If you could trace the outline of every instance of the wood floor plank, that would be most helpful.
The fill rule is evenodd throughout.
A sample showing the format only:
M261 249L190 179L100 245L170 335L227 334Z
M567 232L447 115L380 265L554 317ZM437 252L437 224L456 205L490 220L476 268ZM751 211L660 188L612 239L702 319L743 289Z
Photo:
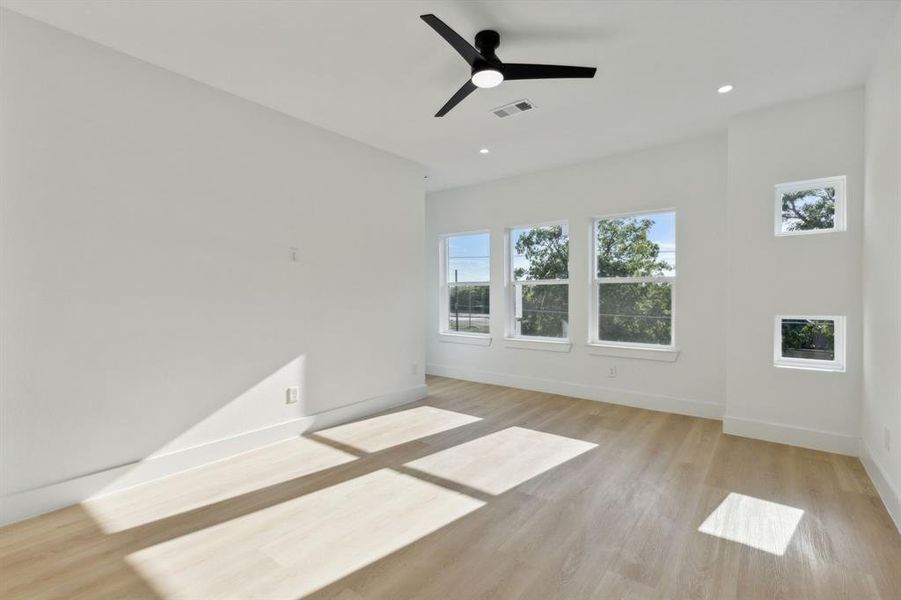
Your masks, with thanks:
M259 599L536 599L855 599L901 599L901 539L858 459L722 434L720 422L491 385L429 377L429 398L350 426L314 433L0 529L0 597L15 599L114 598Z

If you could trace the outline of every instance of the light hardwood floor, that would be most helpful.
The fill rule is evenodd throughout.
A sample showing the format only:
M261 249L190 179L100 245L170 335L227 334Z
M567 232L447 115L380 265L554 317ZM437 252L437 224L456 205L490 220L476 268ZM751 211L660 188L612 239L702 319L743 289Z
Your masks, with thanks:
M450 379L429 378L430 397L383 415L291 440L0 529L0 592L3 598L248 598L429 599L680 598L901 599L901 539L857 459L724 435L719 422Z

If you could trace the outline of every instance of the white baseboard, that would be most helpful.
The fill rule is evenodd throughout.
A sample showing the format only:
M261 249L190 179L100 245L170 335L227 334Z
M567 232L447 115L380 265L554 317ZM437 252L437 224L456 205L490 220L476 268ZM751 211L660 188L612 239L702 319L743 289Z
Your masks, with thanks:
M892 482L887 472L863 439L861 439L859 453L860 459L867 473L872 481L897 529L901 534L901 485Z
M424 398L427 394L427 386L423 384L414 387L372 398L310 416L306 416L173 452L152 457L0 497L0 525L4 525L78 503L90 497L113 492L204 465L297 436L304 432L339 424Z
M720 420L723 414L723 406L716 403L656 394L640 393L621 389L559 381L548 379L515 375L433 364L427 364L426 370L428 374L489 384L506 386L535 391L623 405L652 410Z
M387 409L424 399L428 394L428 386L424 383L407 389L375 397L319 413L306 418L310 421L304 431L314 431L358 419Z
M762 421L725 416L723 420L723 433L829 452L852 456L857 456L859 437L851 435L796 427Z

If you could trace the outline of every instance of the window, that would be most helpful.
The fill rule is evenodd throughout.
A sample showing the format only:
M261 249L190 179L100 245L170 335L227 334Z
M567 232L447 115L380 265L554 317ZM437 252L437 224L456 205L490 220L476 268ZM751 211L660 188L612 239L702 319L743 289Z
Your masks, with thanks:
M490 241L489 232L449 236L443 239L443 266L441 302L441 319L440 330L444 332L477 334L489 334L490 300Z
M527 337L569 339L568 268L569 249L568 228L566 224L552 224L540 226L511 229L510 234L510 263L512 320L510 333L514 337Z
M837 371L844 371L844 354L845 318L836 316L777 316L775 320L774 348L775 366Z
M776 186L775 209L775 234L781 236L829 232L845 230L845 198L846 178L842 176L780 184Z
M671 347L673 343L673 298L672 293L676 267L675 212L658 212L644 214L597 219L594 228L594 260L592 294L591 342L597 344L610 344L643 347Z

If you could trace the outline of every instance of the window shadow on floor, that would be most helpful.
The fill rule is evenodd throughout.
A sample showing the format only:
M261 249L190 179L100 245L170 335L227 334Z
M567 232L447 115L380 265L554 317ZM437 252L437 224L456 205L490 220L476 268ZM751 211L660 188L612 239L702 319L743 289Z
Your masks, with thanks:
M436 531L495 501L500 490L485 490L483 485L468 485L465 478L444 477L438 468L428 472L408 464L509 428L506 418L490 423L457 409L445 410L429 406L428 399L387 413L391 415L424 410L441 422L430 426L417 425L423 434L410 430L394 444L382 436L369 453L349 443L334 440L329 431L307 434L296 441L299 461L312 445L346 458L323 462L320 468L292 477L296 469L287 469L288 478L257 488L259 481L273 481L272 473L244 474L255 484L249 488L228 472L231 459L208 466L220 486L226 481L229 489L210 494L210 501L202 502L184 491L207 467L174 475L175 481L158 480L1 529L3 571L13 576L4 578L2 589L11 597L68 597L83 592L96 597L162 598L182 594L154 569L159 561L177 561L177 552L204 552L193 547L194 541L226 532L237 523L269 518L284 511L285 518L266 525L274 531L299 524L298 515L320 510L326 519L329 504L339 505L347 489L362 496L373 492L373 512L408 495L418 495L423 500L407 509L411 514L424 505L438 508L416 517L417 525L412 531L388 532L382 537L403 543L372 546L371 555L350 563L355 570ZM279 563L294 554L285 549L276 560L250 552L246 558L247 565L259 561L259 573L285 568ZM142 492L167 484L179 497L158 496L153 505L140 500ZM320 587L349 574L338 570L329 577L326 561ZM524 481L541 473L531 472L519 478ZM533 413L527 409L517 416L526 418ZM333 497L337 500L322 503L316 499ZM379 526L377 520L363 525L368 528ZM277 452L280 461L286 452Z
M71 598L79 595L95 598L160 599L164 598L126 559L130 549L129 542L121 537L106 535L87 510L78 504L43 516L0 528L0 598Z

